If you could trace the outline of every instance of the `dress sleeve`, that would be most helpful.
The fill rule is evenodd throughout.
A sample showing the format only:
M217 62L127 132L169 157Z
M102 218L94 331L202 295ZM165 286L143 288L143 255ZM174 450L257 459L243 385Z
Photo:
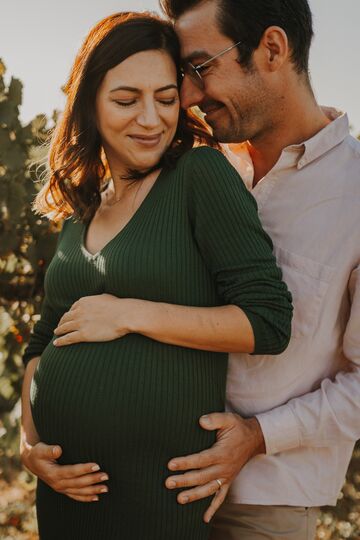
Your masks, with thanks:
M282 279L281 270L277 267L275 258L272 252L273 246L270 238L263 229L258 216L256 201L246 188L237 172L220 152L210 148L202 147L193 150L190 156L188 175L188 205L195 238L201 253L216 283L218 294L225 304L236 305L243 310L250 322L255 336L255 349L253 354L280 354L287 346L290 338L292 313L291 295Z
M54 334L53 332L57 325L59 320L59 316L58 312L54 310L48 301L45 294L45 296L42 303L40 319L35 324L31 334L29 342L24 352L22 359L25 367L30 360L35 357L40 356L46 347L50 342ZM57 250L64 232L67 220L65 220L57 240L56 249Z

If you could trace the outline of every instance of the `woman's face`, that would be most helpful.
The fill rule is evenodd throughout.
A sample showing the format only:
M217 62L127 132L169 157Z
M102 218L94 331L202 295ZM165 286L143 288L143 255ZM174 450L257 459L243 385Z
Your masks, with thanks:
M131 56L107 72L98 90L96 98L96 119L98 128L110 167L117 172L124 172L130 169L145 170L155 165L172 142L177 128L179 113L179 100L176 67L171 57L164 51L152 50L137 53Z

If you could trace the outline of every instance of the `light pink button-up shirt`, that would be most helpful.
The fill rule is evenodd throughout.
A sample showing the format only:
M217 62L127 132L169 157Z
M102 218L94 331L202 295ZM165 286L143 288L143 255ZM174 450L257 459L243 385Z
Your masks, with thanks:
M301 144L285 148L277 164L252 190L258 204L262 224L273 240L275 254L294 300L294 315L291 341L286 351L278 356L256 356L245 354L231 354L228 374L227 409L245 416L257 415L264 434L267 454L252 459L243 469L233 484L230 493L230 502L250 504L315 506L335 503L342 485L356 439L360 438L360 142L350 136L347 115L341 115L311 139ZM240 173L251 190L253 170L250 155L238 157Z

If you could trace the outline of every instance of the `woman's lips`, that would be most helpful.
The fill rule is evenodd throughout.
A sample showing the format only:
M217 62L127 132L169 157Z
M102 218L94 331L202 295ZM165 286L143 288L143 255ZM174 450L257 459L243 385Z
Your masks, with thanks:
M151 135L152 136L146 135L129 135L130 138L135 142L140 145L148 147L153 147L157 146L160 142L162 134L160 133L161 134Z

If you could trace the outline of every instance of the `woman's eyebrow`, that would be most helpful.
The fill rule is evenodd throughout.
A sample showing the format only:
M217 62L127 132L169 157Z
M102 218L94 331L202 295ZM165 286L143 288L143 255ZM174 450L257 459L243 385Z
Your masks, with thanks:
M119 86L115 88L111 90L110 89L110 93L115 92L121 90L129 91L131 92L135 92L139 93L141 91L138 88L126 86Z
M161 87L155 90L155 92L160 92L165 91L171 89L176 89L177 91L178 87L176 84L169 84L171 85L167 85L163 87Z
M115 92L121 90L127 91L135 93L140 93L141 89L135 87L125 86L119 86L109 91L111 92L109 93ZM154 91L156 92L160 92L165 91L171 89L178 89L178 86L175 84L171 84L159 88Z

